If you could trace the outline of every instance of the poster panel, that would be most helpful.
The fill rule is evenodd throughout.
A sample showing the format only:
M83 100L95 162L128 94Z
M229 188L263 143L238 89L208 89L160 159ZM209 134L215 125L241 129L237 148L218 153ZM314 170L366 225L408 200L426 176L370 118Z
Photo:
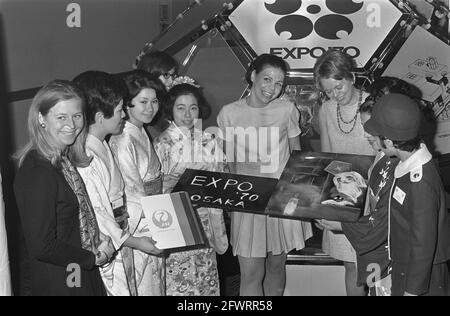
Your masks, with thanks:
M291 69L312 69L317 59L326 51L331 48L342 49L355 59L359 67L364 67L399 21L403 14L394 4L387 0L366 0L362 1L348 0L244 0L229 17L230 20L257 54L270 53L277 55L285 59L290 65Z
M269 202L266 213L275 217L284 217L294 219L325 219L344 222L356 222L363 212L366 188L362 178L367 178L367 172L372 163L374 158L370 156L350 155L326 153L309 153L294 151L291 156L275 189Z
M382 76L390 76L402 79L414 86L420 90L423 103L433 114L433 127L428 132L434 135L434 151L441 154L446 154L450 153L450 85L449 81L450 53L450 47L438 38L421 27L416 27L387 68Z

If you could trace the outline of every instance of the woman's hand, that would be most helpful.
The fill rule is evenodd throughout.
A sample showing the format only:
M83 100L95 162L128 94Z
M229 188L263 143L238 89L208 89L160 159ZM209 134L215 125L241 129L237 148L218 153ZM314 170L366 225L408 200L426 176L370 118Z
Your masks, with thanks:
M102 240L100 244L97 248L93 247L93 253L95 254L96 258L96 265L99 266L103 266L110 262L114 255L116 250L115 249L113 244L111 238L104 236L103 235L104 240Z
M149 237L139 237L139 243L137 249L145 253L156 256L160 256L164 254L164 251L156 247L156 241Z
M95 265L100 267L106 265L108 263L109 259L105 252L101 251L97 251L97 253L95 255Z

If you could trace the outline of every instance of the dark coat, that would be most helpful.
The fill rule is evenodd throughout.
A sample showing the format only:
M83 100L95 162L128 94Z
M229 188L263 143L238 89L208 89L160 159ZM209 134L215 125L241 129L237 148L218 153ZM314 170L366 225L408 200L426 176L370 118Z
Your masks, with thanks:
M394 295L401 295L405 292L418 295L449 295L448 270L443 268L450 257L450 220L445 202L445 192L437 168L432 160L426 160L427 156L421 152L416 159L419 163L411 164L406 172L396 173L396 180L392 190L390 217L390 248L393 265L392 276L393 282L392 291Z
M394 159L384 156L374 166L369 179L367 199L366 206L368 211L368 215L362 217L355 223L342 223L342 227L345 234L357 253L358 285L363 285L367 282L373 282L377 280L373 279L368 280L374 270L370 264L377 264L380 269L380 274L379 278L385 278L388 274L390 263L387 247L388 237L388 210L390 190L394 179L394 170L400 160Z
M98 268L95 265L95 257L92 252L82 249L81 245L78 200L60 170L51 165L49 161L43 158L35 151L31 151L25 159L16 176L14 186L28 258L30 285L29 293L21 294L52 296L82 296L105 295L105 291ZM79 287L68 286L67 281L76 281L73 267L69 264L77 264L80 268Z

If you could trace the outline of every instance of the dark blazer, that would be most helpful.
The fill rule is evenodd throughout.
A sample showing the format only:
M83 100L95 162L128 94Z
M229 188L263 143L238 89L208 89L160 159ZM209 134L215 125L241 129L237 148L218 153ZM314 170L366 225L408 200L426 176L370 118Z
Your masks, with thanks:
M29 268L30 287L28 295L63 296L106 295L99 271L95 266L95 257L92 252L82 249L81 245L78 200L61 172L35 151L31 151L25 159L17 174L14 185L15 196L16 196L25 243ZM77 264L80 268L80 282L77 282L76 268L70 264Z
M437 295L448 293L448 289L433 281L440 279L443 283L448 277L448 272L437 265L444 265L450 258L450 219L445 202L445 194L439 174L434 162L430 161L422 166L422 170L420 174L409 173L397 179L394 186L406 194L403 202L395 198L395 189L391 202L391 255L394 266L393 271L393 294L402 295L404 291L418 295L428 294ZM436 271L442 271L444 275L436 275ZM415 177L421 181L411 181Z
M368 281L372 282L376 280L367 280L372 273L371 264L377 264L380 268L380 278L385 278L388 274L390 263L387 247L388 241L388 208L390 197L390 190L394 180L394 171L399 161L384 155L374 166L369 179L368 185L369 189L367 199L369 199L368 206L369 214L360 218L356 223L342 223L342 227L345 234L357 253L358 285L364 285Z

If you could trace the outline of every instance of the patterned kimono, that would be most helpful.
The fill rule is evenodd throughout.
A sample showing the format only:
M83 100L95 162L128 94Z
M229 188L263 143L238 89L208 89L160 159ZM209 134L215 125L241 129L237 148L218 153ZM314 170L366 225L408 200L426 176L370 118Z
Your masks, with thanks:
M222 254L228 249L228 243L222 210L210 208L199 208L197 210L204 230L211 248L187 251L171 254L166 262L166 289L167 295L176 296L220 296L216 252ZM155 139L155 149L160 159L164 176L163 189L164 193L169 193L187 168L211 171L223 172L225 166L223 153L213 136L198 130L186 135L172 122L171 124L160 136Z
M140 204L140 198L146 196L156 194L160 194L162 190L162 184L160 166L159 160L149 139L143 128L139 128L131 123L126 121L122 135L112 136L110 140L110 147L116 159L124 180L125 184L126 203L129 216L129 230L132 235L136 237L150 236L148 231L140 225L143 214ZM136 281L139 296L159 296L164 294L164 281L162 275L164 270L163 259L150 255L134 249L134 259L136 275Z
M109 296L128 296L137 294L134 272L133 253L131 249L127 247L122 247L123 244L130 236L127 225L121 227L116 220L115 214L117 210L124 209L124 182L108 144L89 134L86 143L86 151L88 155L93 158L90 165L85 168L77 168L84 182L96 216L100 230L104 234L110 237L116 250L120 250L114 260L108 266L100 268L100 272L107 291Z

